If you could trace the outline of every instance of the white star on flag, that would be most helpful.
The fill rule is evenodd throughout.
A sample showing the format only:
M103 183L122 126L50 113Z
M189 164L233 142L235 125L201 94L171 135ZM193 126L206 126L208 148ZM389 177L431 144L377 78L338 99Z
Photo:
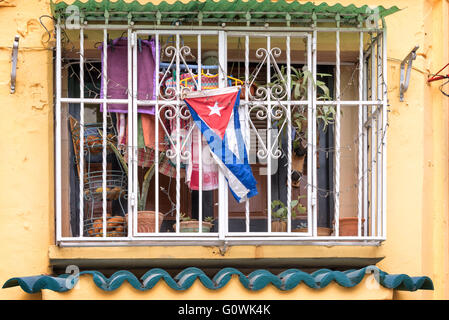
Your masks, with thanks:
M221 116L220 110L225 108L223 107L219 107L218 105L218 101L217 103L216 101L214 106L208 106L208 107L210 110L209 116L215 114L216 114L221 117Z

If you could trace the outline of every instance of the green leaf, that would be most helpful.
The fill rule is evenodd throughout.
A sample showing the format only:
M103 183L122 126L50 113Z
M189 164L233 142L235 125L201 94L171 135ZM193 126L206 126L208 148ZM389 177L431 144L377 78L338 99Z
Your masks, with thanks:
M298 100L301 96L301 88L299 84L297 82L294 86L294 90L293 97L294 100Z
M271 207L273 211L276 207L280 206L281 207L285 207L284 203L282 201L278 200L273 200L271 203Z
M302 122L300 120L296 120L295 122L297 130L300 132L302 131Z
M326 84L322 81L317 80L316 83L319 88L323 91L325 96L328 97L329 95L329 88L325 85Z
M290 205L292 208L298 205L298 200L293 200L293 202L292 200Z
M285 215L286 211L286 208L281 208L276 211L276 212L279 217L283 217L281 216Z

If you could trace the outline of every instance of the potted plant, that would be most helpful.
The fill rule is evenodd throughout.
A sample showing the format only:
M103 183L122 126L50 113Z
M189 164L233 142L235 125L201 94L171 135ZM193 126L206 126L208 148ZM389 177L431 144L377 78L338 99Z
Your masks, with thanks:
M303 100L307 99L308 86L310 82L317 88L317 100L331 100L329 93L330 92L324 81L318 80L314 81L312 73L304 66L301 70L290 66L290 84L286 86L287 78L286 66L282 66L279 73L275 73L269 86L275 86L283 88L291 88L291 100ZM299 186L299 180L304 170L305 155L307 154L307 112L300 108L292 108L291 120L292 126L295 131L294 137L292 141L292 172L294 176L293 183L294 186ZM321 122L324 132L328 125L332 123L335 118L335 106L317 105L317 124ZM280 130L286 132L287 126L283 125L286 120L286 115L284 112L281 117L277 120L277 125ZM333 75L322 73L317 73L317 77L329 77ZM287 99L287 95L285 95L284 100ZM279 140L280 145L282 140Z
M271 217L272 218L271 225L271 232L286 232L287 230L288 209L286 205L282 201L278 200L273 200L271 203L271 208L272 212ZM294 200L290 202L291 214L291 218L296 218L297 214L303 214L306 212L306 208L298 201L305 196L299 196L298 199Z
M287 76L286 71L286 67L282 66L279 73L275 73L269 86L273 87L276 86L291 88L291 100L303 100L307 99L307 95L309 82L318 90L317 95L317 100L323 100L321 101L331 100L329 88L326 85L324 81L318 80L314 81L312 73L305 66L300 70L294 67L290 67L291 72L290 77L291 83L286 87ZM332 123L335 117L335 106L317 105L317 120L322 122L324 131L330 123ZM298 133L306 134L305 129L307 121L306 114L297 108L296 107L292 113L292 125ZM323 73L317 73L317 77L331 77L331 74ZM285 113L279 122L281 126L286 117ZM284 99L287 99L286 94Z
M180 232L199 232L199 223L197 219L193 219L185 214L181 212L180 219ZM205 217L202 223L202 232L208 232L212 229L213 225L214 218L212 217ZM173 228L176 232L176 224L174 224Z
M339 218L339 236L357 236L358 234L358 217L343 217ZM362 225L362 227L365 220L363 217L361 220ZM335 222L334 220L334 224L335 226Z

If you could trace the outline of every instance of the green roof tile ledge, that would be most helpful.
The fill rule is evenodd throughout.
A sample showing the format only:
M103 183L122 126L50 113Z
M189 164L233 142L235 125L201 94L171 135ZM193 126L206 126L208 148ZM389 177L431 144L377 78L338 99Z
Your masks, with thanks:
M216 290L224 287L230 280L232 275L236 275L243 286L249 290L257 291L264 288L271 283L280 290L285 291L291 290L303 283L314 290L324 288L332 282L337 282L341 287L351 288L359 284L367 274L374 274L374 278L384 287L391 289L407 291L430 290L434 289L432 280L427 276L413 277L403 274L389 274L374 266L368 266L359 270L335 271L327 269L321 269L310 274L297 269L289 269L277 275L263 269L254 271L247 276L235 268L225 268L221 270L211 279L200 269L194 267L186 268L173 278L163 269L155 268L148 271L139 279L132 273L128 271L118 271L108 278L98 271L81 271L80 275L90 274L95 284L104 291L112 291L118 289L126 280L136 289L143 291L150 290L162 279L174 290L185 290L191 287L197 278L208 289ZM38 293L44 288L58 292L65 292L74 287L79 278L71 276L71 281L67 281L69 274L64 274L59 276L51 276L43 275L11 278L4 283L3 288L19 286L27 293Z
M127 3L123 0L112 1L108 0L66 1L68 2L51 0L52 13L56 18L71 14L65 12L69 5L76 5L87 19L98 18L107 10L110 18L127 20L130 11L133 15L133 19L143 20L148 19L155 19L155 15L148 13L162 12L162 17L179 18L189 15L196 14L201 11L203 15L203 20L226 18L232 19L238 15L244 20L247 12L251 14L251 19L262 18L266 19L285 18L286 13L291 14L291 19L310 19L312 12L316 14L317 19L329 19L339 13L342 23L359 15L369 17L376 9L379 19L401 10L396 6L387 8L380 6L375 7L366 5L358 7L353 4L345 6L338 4L330 5L324 2L319 4L311 2L302 3L295 1L279 0L275 2L271 0L245 0L217 0L191 1L184 3L179 0L171 4L164 1L155 4L151 3L141 4L137 0Z

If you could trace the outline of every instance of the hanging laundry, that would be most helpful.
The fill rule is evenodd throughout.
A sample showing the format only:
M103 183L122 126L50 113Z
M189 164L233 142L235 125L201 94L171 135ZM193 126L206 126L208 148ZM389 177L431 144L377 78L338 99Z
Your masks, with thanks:
M202 171L202 190L208 191L217 189L219 181L218 180L219 173L218 172L218 167L212 155L209 147L206 141L197 128L192 131L190 157L187 165L186 180L187 184L191 190L200 190L199 186L200 184L199 178L200 164L199 158L200 148L199 137L201 141Z
M117 119L117 146L119 150L124 150L122 149L126 147L126 127L127 129L126 115L121 113L116 113Z
M248 161L247 147L241 131L241 126L239 110L240 94L240 87L228 87L230 88L217 89L193 92L187 94L184 100L189 108L196 126L201 130L203 136L207 141L212 152L213 157L227 179L229 187L235 199L239 202L244 202L245 200L257 195L256 181L252 173L251 167Z
M142 149L145 148L145 142L144 138L142 122L142 118L140 114L138 114L137 119L137 125L138 123L137 130L137 147L138 149Z
M218 167L211 156L211 152L206 140L200 135L197 128L194 128L189 136L190 129L193 125L191 119L185 120L180 118L179 122L180 128L180 136L179 134L180 145L183 147L181 151L182 154L188 154L187 160L180 159L181 177L185 177L185 181L190 190L199 190L199 166L200 168L199 155L200 147L199 138L200 136L202 142L201 146L202 154L202 190L214 190L218 188ZM169 131L172 142L169 147L174 155L176 152L176 146L177 140L176 138L177 132L176 128L177 124L177 119L171 119L168 132ZM168 161L160 172L171 177L176 177L176 158L168 159ZM167 165L170 164L171 168Z
M137 128L138 146L138 166L143 167L150 167L154 162L155 156L154 156L156 147L155 132L156 124L154 115L142 114L138 114L138 124ZM117 125L119 134L118 137L118 149L124 150L127 160L127 136L128 130L127 119L127 115L123 114L117 118L119 119ZM159 147L159 152L163 152L167 150L167 145L165 139L165 133L162 125L158 122L159 130Z
M128 92L128 72L132 72L128 68L128 39L126 37L114 39L107 47L107 97L111 99L128 99ZM154 100L156 95L156 85L155 81L156 77L155 56L155 45L154 40L139 40L140 44L137 53L137 83L138 81L137 96L139 100ZM128 113L128 104L108 104L107 108L109 112ZM138 113L154 114L154 106L138 106ZM100 97L103 98L103 84L104 68L103 45L100 45L102 66L102 76ZM103 105L99 108L102 112Z
M143 134L145 147L155 149L156 145L156 120L154 115L142 114L141 115L142 128ZM165 142L164 135L165 137L165 132L163 128L158 121L158 131L159 151L165 151Z

